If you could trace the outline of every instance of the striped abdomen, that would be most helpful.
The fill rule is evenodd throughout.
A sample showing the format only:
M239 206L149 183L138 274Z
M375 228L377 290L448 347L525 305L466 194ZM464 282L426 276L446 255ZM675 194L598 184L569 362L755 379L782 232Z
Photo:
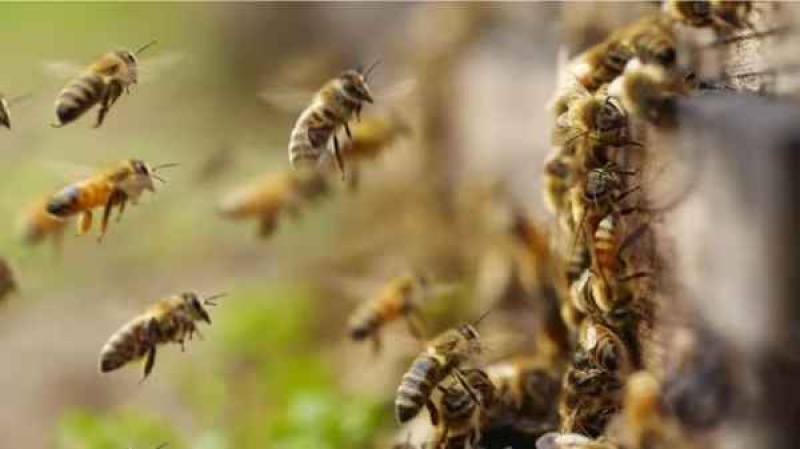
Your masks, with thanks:
M92 72L88 72L79 76L69 83L60 93L56 102L56 113L61 125L67 124L78 118L103 98L107 87L103 77Z
M301 114L291 134L288 148L290 161L293 167L306 166L316 166L327 146L336 129L336 122L323 112L327 110L323 103L315 103Z
M146 315L135 319L123 327L114 334L103 347L100 354L100 371L104 373L117 369L132 361L137 360L145 356L152 346L156 344L149 329L149 325L150 319Z
M400 316L404 311L404 305L403 296L398 293L394 293L393 295L380 297L376 300L368 301L355 311L350 323L350 335L355 340L361 340L372 334L385 324Z
M614 269L617 255L617 247L618 241L616 233L617 232L615 219L613 213L605 216L599 223L594 237L595 251L598 265L606 274Z
M110 183L100 180L90 180L70 185L55 194L47 203L47 212L57 217L65 217L97 207L105 205L111 193L112 187Z
M414 360L408 372L404 374L396 395L395 408L396 418L400 423L404 423L416 416L428 400L433 390L450 372L438 357L424 352Z

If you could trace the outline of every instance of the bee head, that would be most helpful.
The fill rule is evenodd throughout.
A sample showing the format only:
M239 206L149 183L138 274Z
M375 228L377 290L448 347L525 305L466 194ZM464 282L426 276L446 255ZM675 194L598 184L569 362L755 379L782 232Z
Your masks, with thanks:
M351 98L360 102L364 102L373 103L373 98L366 79L367 77L367 73L363 73L359 70L347 70L340 77L342 83L342 87L346 95Z
M626 65L633 55L627 47L621 44L615 44L609 46L605 54L604 64L618 72L622 72Z
M154 193L155 190L153 182L153 171L144 161L137 159L130 159L129 162L135 176L137 184Z
M613 102L613 97L608 96L603 102L597 110L595 114L595 126L599 131L604 132L623 128L627 122L627 118L620 107Z
M211 320L209 315L203 306L195 293L191 292L182 293L182 297L191 315L195 319L205 321L206 323L211 324Z

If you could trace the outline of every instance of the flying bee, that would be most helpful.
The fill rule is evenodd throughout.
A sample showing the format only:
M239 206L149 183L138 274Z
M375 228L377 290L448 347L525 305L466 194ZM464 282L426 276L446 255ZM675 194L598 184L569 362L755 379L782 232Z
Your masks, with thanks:
M493 425L510 425L519 430L529 433L540 434L557 428L558 424L557 410L554 406L557 402L561 387L561 379L563 368L560 364L540 357L520 357L490 365L486 371L496 388L496 399L491 411Z
M368 338L372 339L376 353L381 350L380 331L383 326L397 319L405 319L412 334L417 338L422 338L424 334L424 326L419 308L420 304L428 295L430 289L428 278L418 275L406 275L392 279L381 291L377 296L365 302L351 315L348 328L352 339L358 341Z
M26 99L31 95L28 94L8 99L2 94L0 94L0 126L3 126L9 129L11 128L10 115L10 107L17 103Z
M344 167L337 134L340 129L344 128L348 137L352 136L348 123L354 118L358 120L364 103L373 103L373 98L367 83L369 75L378 61L365 70L347 70L339 76L327 82L315 95L310 105L301 113L291 133L288 149L290 162L294 168L311 165L317 165L324 154L328 152L329 141L333 140L333 155L340 171L344 174Z
M134 318L114 333L100 351L100 372L105 373L118 369L130 362L145 358L143 379L149 376L154 366L157 346L171 342L180 344L183 352L186 339L192 340L194 333L203 338L196 326L196 322L202 321L210 325L212 321L205 307L217 305L214 300L225 295L219 294L200 300L197 294L190 291L159 300L144 313Z
M343 145L341 153L344 160L349 161L367 160L374 159L401 137L409 135L411 130L406 120L396 112L382 114L371 114L355 124L352 128L352 137Z
M464 372L464 379L471 390L459 384L447 387L441 385L437 387L442 393L438 401L438 418L435 425L436 433L434 448L447 449L459 449L476 448L481 436L481 428L494 401L495 387L486 373L479 369L471 369Z
M32 204L26 209L22 213L19 224L20 234L23 241L30 244L37 244L50 235L56 248L60 248L68 220L50 214L47 210L47 206L50 196L47 197Z
M220 201L219 210L221 215L233 219L242 219L255 218L259 220L259 235L265 238L271 235L276 228L281 214L285 212L294 217L298 215L301 207L327 194L329 190L328 181L323 173L316 171L302 171L287 171L271 174L259 182L234 191Z
M156 43L152 41L134 50L117 50L103 54L87 67L84 72L73 79L65 86L59 94L56 101L56 114L59 122L52 127L62 127L72 122L80 117L95 105L100 104L96 121L95 128L101 126L110 108L119 98L123 92L127 92L130 87L138 83L137 55Z
M85 234L91 228L92 220L92 209L99 207L104 208L100 234L97 241L101 241L106 232L112 208L118 206L119 213L116 220L119 221L127 203L137 204L140 196L145 190L155 192L153 179L166 182L155 173L160 169L174 166L177 164L163 164L152 168L139 159L129 159L118 163L108 169L88 178L69 185L53 195L48 201L46 208L47 212L58 218L64 219L74 215L80 214L78 221L79 234Z
M9 295L17 291L18 289L18 285L13 271L8 261L4 258L0 258L0 302L5 301Z
M395 414L398 421L404 423L410 420L418 414L422 407L426 406L433 417L435 413L435 406L431 401L431 394L435 388L452 373L467 390L472 391L464 379L461 367L465 363L482 352L482 343L476 327L485 314L473 324L465 324L453 329L449 329L437 336L428 343L426 350L415 358L409 369L404 375L398 388L395 401ZM473 399L478 397L472 392Z

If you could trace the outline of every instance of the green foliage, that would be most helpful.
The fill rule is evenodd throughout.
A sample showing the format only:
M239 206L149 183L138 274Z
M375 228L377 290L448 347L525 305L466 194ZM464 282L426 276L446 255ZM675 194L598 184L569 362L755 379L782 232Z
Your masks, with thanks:
M155 449L160 443L169 442L170 449L177 449L181 447L180 440L176 434L165 421L151 416L129 411L101 414L86 410L76 409L63 414L59 423L55 447L61 449Z

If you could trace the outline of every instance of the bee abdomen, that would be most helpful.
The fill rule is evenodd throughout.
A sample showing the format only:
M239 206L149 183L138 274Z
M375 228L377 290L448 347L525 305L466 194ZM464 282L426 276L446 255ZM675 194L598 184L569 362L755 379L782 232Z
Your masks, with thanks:
M102 98L103 93L105 89L105 83L102 77L96 74L88 73L78 77L64 88L59 95L56 104L56 114L61 124L66 124L72 122L83 114Z
M382 322L381 315L371 308L369 310L361 312L354 316L350 326L350 335L352 339L358 341L363 339L375 332L376 329L381 326Z
M100 369L101 373L109 372L117 369L134 360L137 360L145 355L154 342L148 341L146 327L141 323L136 323L125 327L113 335L101 350L100 357Z
M405 423L417 415L430 396L433 389L442 379L444 370L439 360L429 354L422 354L415 359L409 370L403 377L396 396L395 407L396 418L401 423Z
M48 202L46 208L48 213L58 217L64 217L75 213L80 210L80 202L81 190L79 186L75 185L71 185L66 187L54 195Z

